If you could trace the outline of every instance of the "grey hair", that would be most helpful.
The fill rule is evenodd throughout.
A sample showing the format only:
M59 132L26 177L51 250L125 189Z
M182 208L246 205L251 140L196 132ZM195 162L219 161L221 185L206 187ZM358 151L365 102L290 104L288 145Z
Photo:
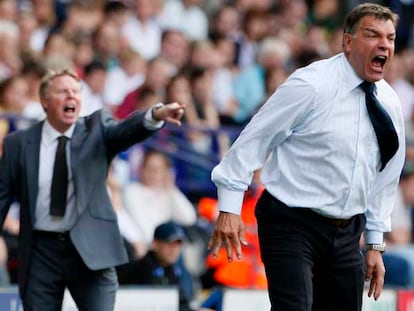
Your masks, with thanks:
M81 81L76 72L70 69L66 68L65 69L55 70L48 70L47 72L42 79L40 85L39 90L39 94L40 98L45 98L46 96L52 80L57 77L64 76L69 76L73 78L77 81L79 82Z

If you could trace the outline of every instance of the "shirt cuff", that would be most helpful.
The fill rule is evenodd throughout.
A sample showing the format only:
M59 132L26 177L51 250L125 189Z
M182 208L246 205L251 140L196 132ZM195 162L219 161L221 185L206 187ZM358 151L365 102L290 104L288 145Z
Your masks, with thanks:
M218 208L220 212L228 212L234 214L240 215L241 213L242 206L244 197L244 192L242 191L237 191L231 190L224 188L218 188Z
M366 230L365 233L365 244L379 244L383 243L383 232L370 230Z
M152 116L152 109L153 109L155 105L146 111L144 118L144 125L147 129L152 130L157 130L163 127L165 123L166 122L162 120L160 121L154 120Z

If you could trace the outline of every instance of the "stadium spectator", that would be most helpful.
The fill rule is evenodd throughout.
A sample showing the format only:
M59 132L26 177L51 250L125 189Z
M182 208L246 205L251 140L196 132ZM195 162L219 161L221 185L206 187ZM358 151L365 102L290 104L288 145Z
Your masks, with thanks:
M158 23L155 18L156 13L156 1L148 0L135 0L135 15L131 15L127 22L122 28L122 34L127 40L131 48L141 54L144 59L149 60L159 55L161 43L161 39L162 31Z
M46 0L38 1L40 0L31 1L26 5L32 6L33 13L36 19L36 29L32 32L30 40L30 45L32 49L36 54L40 54L44 48L45 42L50 32L54 30L58 20L55 9L55 1L51 0Z
M400 99L404 120L409 123L414 120L414 85L406 80L407 73L407 69L405 65L404 56L403 52L400 54L396 54L385 77L386 81L391 85L398 95ZM409 126L409 124L406 125Z
M60 30L65 36L70 37L74 35L79 32L82 33L89 34L89 35L95 32L98 26L102 22L103 16L103 1L89 1L75 0L67 3L66 8L66 14L65 18L59 27Z
M139 258L145 255L152 241L155 228L163 222L172 221L184 226L190 226L196 223L196 212L194 207L191 203L175 184L175 180L172 163L168 156L156 150L149 150L144 155L141 166L139 168L139 181L135 181L127 183L123 190L123 201L125 211L130 217L135 226L135 236L133 240L128 241L133 247L134 253L132 257Z
M7 121L7 133L10 133L18 129L26 128L30 123L30 121L21 118L24 110L28 102L27 91L28 93L28 86L26 80L22 78L19 74L8 78L0 82L0 109L5 116L5 118L1 118Z
M315 0L310 2L311 4L309 10L307 20L307 24L318 26L322 27L324 32L328 34L335 30L341 24L341 20L339 14L340 4L338 0Z
M231 40L235 43L239 41L242 36L240 13L235 6L224 4L219 7L210 20L210 32L209 36L214 38L223 36Z
M105 3L104 10L104 23L107 22L115 24L116 27L120 29L127 23L129 17L129 13L130 13L128 8L123 1L108 1Z
M73 47L73 57L72 59L73 63L74 68L75 67L78 74L82 79L85 77L85 67L91 63L95 60L94 55L94 51L92 39L92 34L79 31L75 33L68 37L68 38L71 43Z
M179 290L179 311L191 311L190 304L192 297L192 285L191 278L182 261L182 246L186 238L184 230L178 225L173 222L166 222L159 225L155 228L152 239L150 251L142 258L124 265L117 267L117 271L120 284L127 285L142 285L165 286L177 286Z
M20 57L20 46L19 31L18 27L14 24L9 22L0 20L0 81L11 76L19 74L23 63Z
M174 0L166 0L161 8L161 12L158 14L157 19L162 29L176 29L182 31L190 41L203 40L207 39L208 31L208 17L205 11L201 7L201 6L205 0L184 0L180 1Z
M281 68L285 68L291 57L289 46L282 39L270 37L262 41L259 48L258 57L258 61L253 65L245 68L235 77L234 86L235 95L239 104L238 109L233 120L239 124L243 124L249 120L252 115L257 109L260 104L265 100L266 91L265 84L265 72L268 70L281 67Z
M172 75L173 68L172 64L163 57L159 56L148 62L146 74L144 83L136 89L131 92L127 94L122 103L118 106L116 110L116 114L117 118L122 119L126 117L131 113L136 110L141 110L141 104L138 99L138 95L142 88L147 87L152 88L160 97L164 98L165 96L166 87Z
M237 63L241 69L252 66L256 63L256 58L258 51L259 45L262 39L268 35L269 30L268 25L268 21L269 16L267 11L255 9L249 9L243 17L242 26L243 24L243 36L239 42L236 59Z
M119 59L122 51L130 49L126 47L126 43L122 38L121 32L121 28L117 26L114 22L106 21L99 25L97 29L93 35L93 43L95 51L95 58L100 60L105 63L106 67L110 70L118 67L119 63Z
M39 90L40 83L42 78L46 73L46 69L43 63L36 61L32 60L25 63L21 71L21 75L26 82L28 87L27 92L27 102L22 112L22 116L30 119L37 120L41 120L45 118L45 113L40 103Z
M109 67L104 92L104 101L113 111L117 108L128 94L141 86L145 80L147 64L140 54L130 48L125 48L120 53L118 59L120 65Z
M87 116L91 114L96 111L106 107L103 96L104 96L104 91L107 75L106 67L102 62L98 61L93 61L85 67L83 80L82 83L82 93L83 103L81 112L81 116Z
M52 69L56 66L53 65L57 63L62 63L62 65L59 64L57 67L61 66L65 66L70 63L72 68L74 66L73 62L73 58L75 49L72 42L64 35L61 32L57 31L55 32L51 32L46 39L42 52L42 59L45 60L45 64L49 64L51 65L46 65L47 69Z
M172 29L167 29L163 31L161 41L161 48L160 55L166 58L170 63L174 65L174 74L180 72L185 66L187 64L190 50L190 44L188 39L183 32L178 30Z

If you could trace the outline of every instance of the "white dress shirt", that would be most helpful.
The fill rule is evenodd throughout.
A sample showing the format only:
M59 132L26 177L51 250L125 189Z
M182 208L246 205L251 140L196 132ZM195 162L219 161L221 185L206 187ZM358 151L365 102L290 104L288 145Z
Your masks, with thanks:
M42 131L39 161L38 192L36 203L34 225L34 229L39 230L61 232L68 231L74 225L77 214L75 206L75 196L73 178L70 163L70 140L73 134L75 124L63 134L69 139L66 145L66 153L68 168L68 182L67 203L64 217L57 217L49 215L50 207L50 195L54 164L56 151L58 144L57 138L63 135L52 127L48 121L45 121Z
M357 75L343 54L339 54L329 59L316 62L294 72L284 84L279 87L246 127L219 164L212 172L212 179L218 188L219 210L239 214L243 198L243 193L251 182L253 172L262 167L261 179L266 189L274 196L289 206L310 208L327 217L347 219L357 214L365 213L367 220L365 239L367 243L382 243L383 233L391 230L390 214L392 210L400 174L405 158L405 147L404 124L398 96L388 84L383 80L377 82L377 97L390 115L399 137L399 149L382 172L379 172L380 164L379 149L374 130L367 112L364 92L358 85L363 81Z

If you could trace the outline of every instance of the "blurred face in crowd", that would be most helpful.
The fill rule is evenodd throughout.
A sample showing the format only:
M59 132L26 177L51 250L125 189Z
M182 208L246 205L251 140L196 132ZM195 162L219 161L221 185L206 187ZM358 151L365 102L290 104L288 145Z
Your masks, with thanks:
M101 53L105 54L105 56L114 56L118 55L120 46L120 42L121 34L118 28L112 23L107 23L102 24L97 31L97 32L94 44L96 49Z
M372 82L378 81L384 78L385 72L393 57L394 53L394 47L396 32L395 27L392 21L388 19L381 19L369 15L362 17L352 33L344 33L344 52L358 76L365 80Z
M15 21L17 14L18 11L17 6L17 1L13 0L2 0L4 1L0 1L0 19L4 20L13 21L11 22Z
M43 55L46 59L47 57L60 56L69 59L73 59L74 49L74 47L72 43L68 40L61 34L57 33L52 33L54 34L50 34L45 44L43 51Z
M186 76L182 75L174 76L167 87L167 97L169 102L176 102L183 103L188 105L192 104L191 86L189 80Z
M155 153L151 153L145 158L141 168L140 174L141 182L145 185L149 187L165 187L170 177L170 168L169 164L167 160L163 154Z
M185 64L187 60L189 52L189 43L183 33L178 31L170 31L165 35L161 45L161 54L165 57L178 68L182 68Z
M146 83L150 86L155 90L163 90L169 82L171 73L171 64L164 59L159 59L155 60L148 65L147 74L147 78Z
M106 77L107 79L107 72L104 70L98 69L94 70L88 74L88 76L84 78L85 81L88 85L91 90L94 94L99 94L103 92L105 87Z
M142 21L146 21L152 17L153 17L156 12L156 6L153 0L136 0L135 4L136 10L136 15L138 19Z
M22 112L27 101L28 86L26 81L22 77L17 76L6 79L0 85L0 107L9 112L13 112L20 113Z
M44 94L41 94L41 103L47 115L47 119L52 126L61 133L65 132L69 127L77 121L81 110L81 86L80 82L70 75L58 75L50 79L49 85L45 90Z
M226 6L218 13L214 22L215 31L222 35L233 35L237 34L240 30L240 17L238 12L236 8L230 6Z
M152 248L154 251L158 260L159 260L160 264L165 267L168 266L175 264L178 260L181 253L182 246L182 242L181 240L171 241L166 241L154 240L153 243Z

